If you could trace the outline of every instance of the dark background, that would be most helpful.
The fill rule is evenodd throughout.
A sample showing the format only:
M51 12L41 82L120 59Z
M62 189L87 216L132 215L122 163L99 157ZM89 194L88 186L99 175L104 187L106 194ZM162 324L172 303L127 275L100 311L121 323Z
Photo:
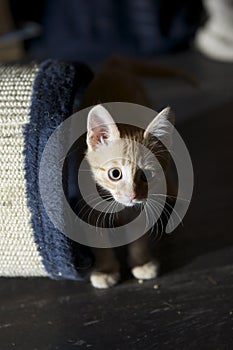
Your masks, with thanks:
M104 59L114 52L130 53L145 56L180 50L188 47L197 28L204 16L202 2L198 0L176 0L172 1L164 0L120 0L116 1L96 0L89 1L81 0L72 0L66 1L62 0L34 1L24 0L20 1L10 0L10 6L15 23L18 28L22 27L25 23L34 21L42 26L42 35L36 40L25 43L33 57L44 58L76 59L92 62Z
M206 17L200 1L79 1L10 1L16 30L28 21L37 21L42 27L42 34L35 39L24 42L24 57L41 59L51 57L89 62L94 69L111 53L126 53L151 59L169 66L180 68L192 74L199 80L199 87L194 87L182 81L167 79L148 79L142 81L155 109L159 110L166 105L172 106L176 114L176 127L182 136L190 152L194 168L195 184L191 205L182 225L172 235L166 235L154 246L161 263L161 274L157 280L140 284L125 272L124 281L113 289L105 290L94 290L88 282L54 281L47 279L2 279L0 286L0 349L72 349L76 348L113 349L231 349L233 338L233 262L232 187L233 169L232 160L233 64L212 61L199 54L192 45L196 30ZM158 283L158 290L152 287ZM137 6L142 9L136 11Z

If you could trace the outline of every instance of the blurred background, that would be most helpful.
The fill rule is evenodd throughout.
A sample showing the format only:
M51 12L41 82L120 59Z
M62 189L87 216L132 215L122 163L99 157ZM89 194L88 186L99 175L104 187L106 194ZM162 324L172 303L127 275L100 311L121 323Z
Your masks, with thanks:
M36 0L32 2L28 0L0 0L0 60L5 61L17 59L24 57L41 59L50 58L55 58L73 60L83 60L87 62L96 62L105 58L115 52L146 57L154 57L166 53L172 53L186 50L194 45L207 56L214 59L233 62L233 44L232 40L233 20L232 0L176 0L172 1L164 0L94 0L90 1L80 0Z
M105 0L94 0L90 1L80 0L37 0L33 1L27 0L0 0L0 36L1 60L22 58L25 54L29 57L42 59L50 57L54 58L86 61L91 62L103 59L115 52L144 56L150 56L187 49L190 45L197 29L204 21L206 14L201 0L176 0L172 1L164 0L121 0L117 1Z
M109 350L115 343L115 349L232 349L233 281L232 267L233 263L232 186L233 173L232 152L233 106L233 0L36 0L0 0L0 62L42 60L49 58L82 61L89 64L94 70L111 54L125 54L152 60L167 66L181 69L196 78L199 85L195 87L185 81L166 78L147 79L142 81L154 109L158 110L170 104L176 113L176 127L187 145L194 167L194 192L191 204L183 224L171 235L165 235L159 245L158 253L162 272L157 282L161 287L157 294L153 288L153 281L139 285L131 279L104 293L93 291L89 285L67 281L56 281L36 279L32 283L25 279L6 279L0 286L0 297L5 305L5 323L14 325L14 337L10 327L3 328L4 350L12 342L18 345L17 349L33 349L30 344L37 340L36 349L72 349L74 345L86 347L90 342L94 349L103 349L102 341ZM88 328L85 323L85 317L92 321L94 314L97 321ZM27 329L27 344L20 345ZM26 305L22 313L20 303ZM141 341L147 342L145 347Z
M164 0L94 0L90 1L80 0L36 0L32 2L28 0L0 0L0 61L19 59L24 57L40 59L51 58L74 60L83 60L87 62L97 62L116 52L146 57L153 57L163 54L184 51L193 46L212 59L232 62L233 58L233 5L232 0L176 0L172 1Z

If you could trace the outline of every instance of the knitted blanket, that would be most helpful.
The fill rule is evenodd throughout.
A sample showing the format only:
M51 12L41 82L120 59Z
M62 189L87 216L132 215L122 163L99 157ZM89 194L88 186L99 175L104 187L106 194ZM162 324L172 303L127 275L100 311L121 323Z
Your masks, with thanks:
M81 279L92 265L92 258L90 250L69 239L56 229L45 212L40 196L38 178L40 160L47 141L56 127L76 110L83 91L92 78L92 72L83 64L78 64L48 60L41 64L21 65L0 65L0 276L49 276L56 279L64 278L75 279Z

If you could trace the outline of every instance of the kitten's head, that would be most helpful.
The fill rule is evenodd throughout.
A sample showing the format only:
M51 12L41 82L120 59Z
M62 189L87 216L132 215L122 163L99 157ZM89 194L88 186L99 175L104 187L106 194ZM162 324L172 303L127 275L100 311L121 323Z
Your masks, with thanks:
M166 108L156 115L156 116L147 127L145 131L136 127L125 125L116 125L109 112L102 105L97 105L91 109L88 115L87 128L87 151L86 156L92 171L94 178L98 185L109 192L116 201L126 206L132 206L138 203L145 201L147 197L148 184L154 188L159 187L161 179L161 169L166 172L166 167L169 156L167 150L171 144L174 116L170 108Z

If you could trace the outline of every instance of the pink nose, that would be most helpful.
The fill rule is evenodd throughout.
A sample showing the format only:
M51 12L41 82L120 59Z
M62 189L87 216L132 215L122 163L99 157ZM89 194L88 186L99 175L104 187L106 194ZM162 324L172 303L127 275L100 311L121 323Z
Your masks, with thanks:
M136 200L136 194L135 193L130 196L130 199L132 202L135 198Z

